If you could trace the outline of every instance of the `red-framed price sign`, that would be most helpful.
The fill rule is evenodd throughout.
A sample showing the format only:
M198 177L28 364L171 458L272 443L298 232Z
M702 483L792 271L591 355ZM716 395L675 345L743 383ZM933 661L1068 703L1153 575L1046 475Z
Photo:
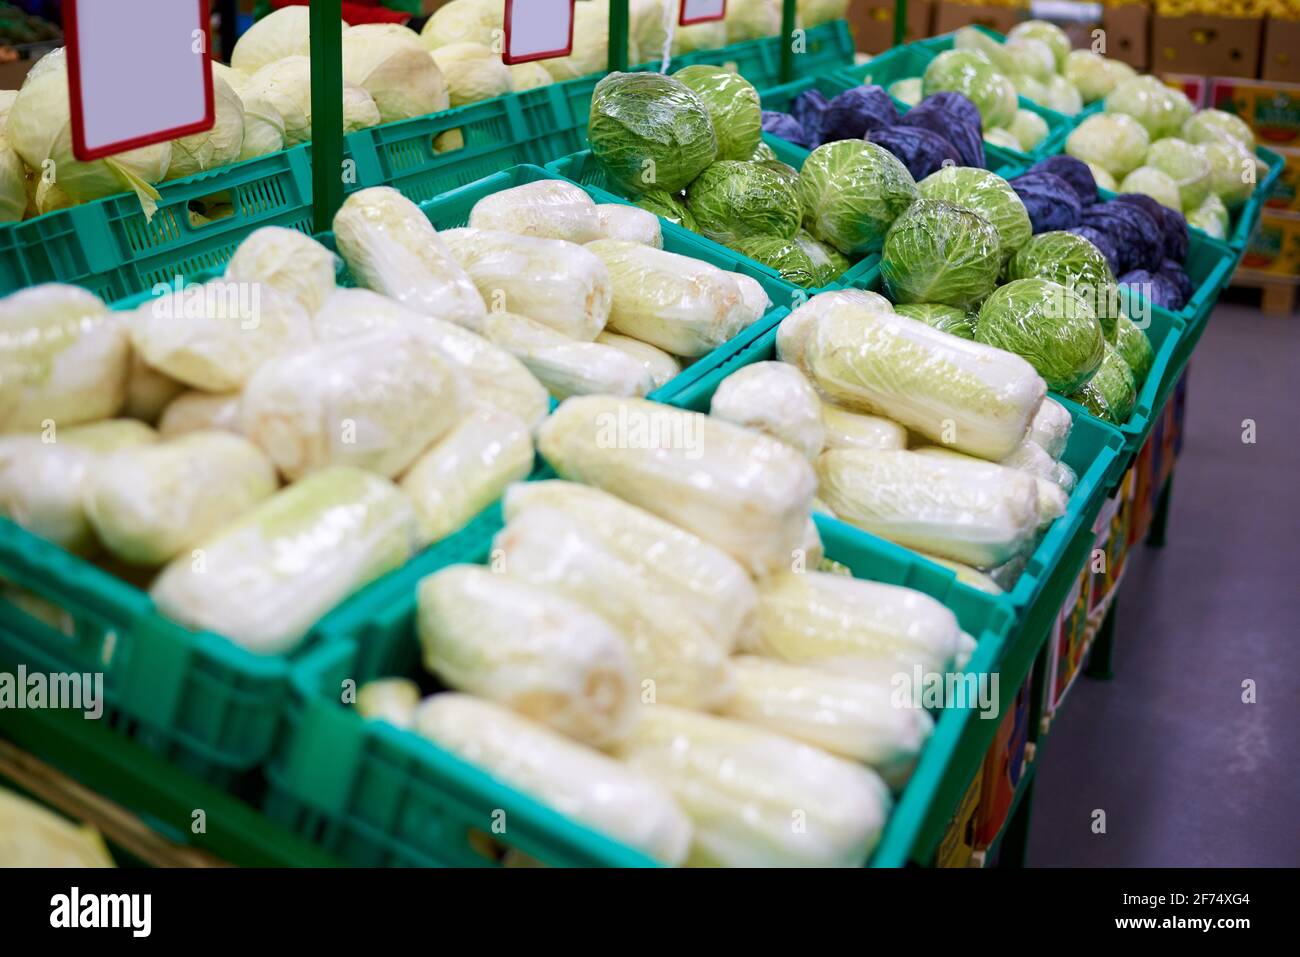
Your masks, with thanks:
M679 24L685 26L703 22L722 20L725 17L726 0L682 0L681 8L679 16Z
M505 0L504 29L505 40L502 59L507 65L566 56L572 52L574 23L574 0ZM604 0L590 0L590 2L604 2Z

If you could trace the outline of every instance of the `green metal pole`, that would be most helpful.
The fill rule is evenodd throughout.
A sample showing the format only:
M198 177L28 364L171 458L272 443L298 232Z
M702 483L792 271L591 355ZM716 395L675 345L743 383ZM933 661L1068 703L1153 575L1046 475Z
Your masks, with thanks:
M894 21L894 35L893 46L901 46L905 40L908 16L908 0L896 0L895 4Z
M609 72L626 72L629 65L629 0L609 0L609 35L608 68Z
M790 82L794 79L794 36L796 28L796 17L797 7L796 0L783 0L782 15L781 38L780 79L782 84Z
M312 135L312 153L314 220L317 232L331 229L333 217L343 202L343 85L341 44L342 32L341 0L310 0Z

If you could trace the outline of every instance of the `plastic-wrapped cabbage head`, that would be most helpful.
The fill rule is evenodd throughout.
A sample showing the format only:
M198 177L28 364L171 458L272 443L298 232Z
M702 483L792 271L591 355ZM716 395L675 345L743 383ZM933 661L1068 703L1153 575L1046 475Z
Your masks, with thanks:
M1143 163L1151 139L1145 128L1134 118L1123 113L1100 113L1089 116L1072 131L1066 141L1066 153L1102 169L1120 179Z
M776 361L751 363L731 374L720 383L711 401L710 414L715 417L762 432L791 445L807 458L814 459L822 450L826 436L821 415L821 402L805 376L793 365Z
M993 128L985 131L984 138L985 143L1019 152L1022 148L1019 139L1010 130L1001 128Z
M688 185L716 159L719 145L707 107L695 92L676 79L651 73L612 73L600 81L593 92L588 132L593 154L613 179L624 188L639 193L658 187L674 194Z
M431 55L444 77L449 93L451 106L455 107L499 96L512 91L511 73L500 57L487 46L476 43L457 43L435 49Z
M504 231L537 238L560 239L582 244L603 237L595 204L589 194L575 184L556 179L531 182L490 194L477 201L471 211L468 224L472 228Z
M1047 102L1042 105L1070 117L1077 115L1083 108L1083 101L1079 92L1068 79L1060 75L1051 77L1047 84Z
M686 205L683 198L678 195L659 189L652 189L640 195L636 200L637 206L681 227L695 232L699 231L698 225Z
M215 123L211 129L172 141L172 158L167 171L167 180L177 179L231 164L239 158L243 145L245 122L243 102L233 88L221 78L213 76L213 89L215 112Z
M1227 208L1235 208L1245 202L1253 193L1257 178L1256 173L1257 161L1254 154L1235 142L1225 140L1202 143L1197 147L1209 169L1210 190ZM1199 207L1199 203L1190 209Z
M1121 193L1138 193L1148 196L1170 209L1181 211L1182 207L1178 186L1173 178L1161 170L1151 166L1144 165L1128 173L1118 185Z
M1053 231L1034 236L1009 261L1007 275L1009 279L1045 279L1064 286L1083 299L1092 309L1108 336L1122 310L1115 277L1101 251L1084 237L1071 232Z
M1199 206L1209 192L1212 184L1210 166L1203 152L1187 141L1173 137L1153 141L1147 153L1146 164L1167 174L1177 185L1181 210Z
M1000 73L1012 73L1010 62L1005 53L1003 42L976 26L963 26L954 33L954 48L960 50L972 50L982 53Z
M1071 50L1066 59L1063 75L1078 91L1084 104L1090 104L1107 96L1118 83L1135 75L1131 67L1121 61L1109 59L1088 50Z
M961 307L973 306L985 298L994 288L1002 261L999 233L987 219L970 209L937 200L919 199L895 220L887 235L882 250L880 268L887 292L895 302L932 302Z
M1021 199L1003 178L986 170L969 167L947 167L928 176L917 185L921 198L942 201L977 212L997 229L1001 257L1004 261L1029 240L1032 232L1029 216Z
M72 144L69 81L65 57L49 54L37 62L42 68L29 74L10 110L4 132L9 144L30 169L43 173L52 171L59 189L78 202L86 202L126 191L135 191L147 215L152 216L160 195L152 185L164 180L171 161L172 145L167 142L119 153L99 160L83 162L75 157Z
M906 303L895 306L895 312L900 315L920 321L938 330L970 340L974 340L974 317L966 309L938 303Z
M458 264L445 243L420 208L392 187L373 187L353 193L336 213L333 224L337 246L357 284L389 297L418 312L450 321L475 331L482 330L487 307L470 277Z
M100 834L88 825L76 825L49 810L6 789L0 789L0 847L7 867L24 868L111 868L115 866Z
M1008 121L1015 108L1015 90L984 53L976 50L953 49L940 53L927 67L923 76L923 92L926 96L939 91L957 92L967 97L978 108L985 129L1001 126ZM1011 107L1008 111L1006 88L1011 88Z
M226 269L226 280L236 283L260 283L292 297L310 315L314 315L334 290L337 257L319 242L299 231L280 227L263 227L250 235L239 245Z
M1155 359L1154 351L1146 333L1135 324L1126 316L1121 316L1117 324L1115 343L1115 348L1134 374L1135 384L1139 389L1147 378Z
M920 77L906 78L895 81L888 87L888 91L892 96L912 108L920 103L923 97L922 82Z
M1044 20L1031 19L1017 24L1007 33L1009 42L1024 39L1039 40L1048 46L1054 57L1054 71L1058 72L1063 69L1072 45L1068 36L1059 26Z
M687 205L703 234L720 243L730 244L755 234L792 238L799 227L801 209L798 193L794 186L768 167L744 161L723 160L709 165L687 188Z
M445 110L450 102L446 83L441 72L431 56L405 41L391 36L347 32L342 39L343 72L345 80L366 90L374 100L383 122L387 123Z
M1047 136L1049 131L1046 121L1039 115L1029 110L1018 109L1014 118L1008 129L1017 139L1023 152L1033 151Z
M126 316L133 349L153 368L190 387L218 393L241 389L262 364L278 355L310 345L312 338L310 318L297 300L264 283L215 280L200 286L191 286L148 301Z
M1101 189L1106 189L1113 192L1118 191L1118 183L1113 175L1108 171L1100 166L1090 163L1089 162L1088 166L1093 175L1097 186Z
M1132 413L1136 402L1137 385L1133 372L1117 350L1109 343L1105 343L1104 357L1095 374L1079 389L1068 396L1085 407L1089 413L1115 425L1123 425Z
M1254 133L1250 126L1236 114L1217 109L1205 109L1196 113L1185 122L1179 135L1185 140L1195 144L1225 141L1240 144L1253 153L1256 146Z
M717 67L699 64L688 66L671 75L697 94L709 113L718 143L717 159L722 160L748 160L760 141L761 129L761 111L758 94L753 85L736 73Z
M464 42L474 42L490 47L494 38L494 31L498 31L503 27L504 7L500 0L452 0L437 9L424 25L419 39L428 51L432 51L448 45Z
M1010 38L1003 46L1003 53L1009 69L1003 72L1029 76L1044 82L1048 81L1056 73L1057 67L1054 53L1051 47L1043 40L1025 36Z
M1225 239L1230 223L1230 214L1224 202L1215 194L1211 194L1201 205L1187 214L1187 224L1197 228L1217 239Z
M1194 113L1194 107L1184 93L1167 85L1155 76L1143 75L1120 81L1105 98L1105 112L1126 114L1137 120L1146 130L1152 140L1179 135L1183 125Z
M755 235L731 243L731 247L743 255L775 270L788 282L806 288L812 288L830 283L838 272L826 279L826 273L818 268L803 247L796 240L767 235Z
M1078 388L1092 376L1102 361L1104 341L1102 328L1093 310L1085 300L1061 284L1041 279L1021 279L1012 281L996 290L982 305L976 327L976 340L1021 356L1029 361L1054 391L1069 393Z
M815 237L848 256L859 255L878 247L896 218L917 199L916 183L904 165L888 150L870 142L840 141L821 146L810 154L801 171L799 188L805 228Z
M256 654L276 654L291 651L322 615L364 585L403 564L419 546L418 523L413 506L394 484L366 470L341 467L319 472L276 493L200 545L207 561L200 564L184 553L165 568L149 591L160 612L185 626L222 635Z
M129 349L122 317L109 312L97 296L76 286L48 284L24 289L0 299L0 432L47 430L50 421L58 428L110 417L119 410L124 400L129 363Z

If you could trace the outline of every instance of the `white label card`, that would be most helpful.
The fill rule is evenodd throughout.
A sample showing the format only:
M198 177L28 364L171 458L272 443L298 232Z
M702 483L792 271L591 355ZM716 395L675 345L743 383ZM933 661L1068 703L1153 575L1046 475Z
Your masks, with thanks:
M503 62L510 64L567 56L571 51L573 42L574 0L506 0L504 21L505 45ZM589 0L589 2L604 2L604 0Z

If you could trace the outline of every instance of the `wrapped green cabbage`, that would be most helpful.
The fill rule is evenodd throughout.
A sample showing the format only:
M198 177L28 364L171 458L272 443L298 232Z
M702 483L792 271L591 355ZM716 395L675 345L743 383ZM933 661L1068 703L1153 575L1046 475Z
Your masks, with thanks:
M852 266L852 262L837 250L827 244L816 239L801 228L795 235L794 241L804 252L812 264L817 285L828 285L837 279Z
M1105 97L1121 81L1135 75L1131 67L1121 61L1108 59L1090 50L1071 50L1065 60L1063 76L1079 91L1083 103L1090 104Z
M1179 210L1197 207L1210 191L1212 183L1210 166L1202 151L1187 141L1172 136L1153 142L1148 150L1145 164L1166 173L1176 184L1180 201Z
M476 565L451 565L423 579L418 586L418 629L424 665L448 686L497 702L581 742L599 747L621 740L636 716L638 689L625 639L608 622L553 590Z
M1054 391L1069 393L1093 375L1102 360L1103 330L1092 308L1084 299L1060 284L1042 279L1017 279L997 289L982 305L976 325L976 341L1022 357L1032 365Z
M1069 37L1059 26L1046 20L1030 19L1016 24L1007 34L1009 43L1029 39L1040 41L1048 47L1054 58L1054 70L1059 71L1064 67L1072 46Z
M799 197L795 187L773 170L760 164L724 159L712 164L687 186L687 205L703 234L720 243L731 244L756 234L792 238L799 227L800 215Z
M922 82L920 77L898 79L888 86L888 92L896 99L910 107L919 104L923 97Z
M1145 332L1136 325L1126 316L1121 316L1117 324L1115 348L1134 374L1136 386L1140 388L1154 364L1155 354L1151 344Z
M1038 114L1026 109L1017 109L1014 117L1008 129L1019 143L1022 152L1032 152L1047 136L1050 130L1045 120Z
M1010 280L1037 279L1049 280L1071 290L1091 307L1108 339L1113 332L1115 321L1123 312L1117 283L1104 254L1086 238L1067 231L1049 231L1035 236L1020 247L1008 264L1007 275Z
M1143 126L1153 141L1165 137L1177 136L1194 111L1194 107L1183 92L1168 85L1157 77L1145 74L1120 81L1105 98L1105 111L1109 114L1125 114L1132 117Z
M761 112L759 96L753 85L735 72L725 70L719 67L699 64L688 66L673 73L672 77L685 85L698 95L709 114L718 144L717 160L748 160L758 145L761 135Z
M895 306L895 312L899 315L920 321L938 330L970 340L974 340L974 318L965 309L938 303L905 303Z
M1225 203L1217 194L1211 193L1199 207L1187 213L1188 226L1196 227L1212 237L1221 240L1225 238L1230 225L1230 215Z
M1107 341L1103 360L1094 375L1078 390L1068 396L1085 407L1091 414L1116 425L1123 425L1131 415L1136 404L1137 383L1132 370L1116 349Z
M642 362L617 349L594 342L576 341L535 320L506 312L491 312L488 316L485 334L489 341L513 355L542 383L553 397L562 400L573 395L597 394L643 396L654 389L654 380Z
M997 230L1001 256L1003 263L1018 249L1031 239L1032 227L1028 213L1022 201L1006 180L989 171L973 167L948 166L941 169L922 180L917 187L921 198L943 201L978 213Z
M1128 173L1119 184L1119 191L1123 193L1138 193L1146 195L1167 207L1176 211L1182 211L1181 201L1177 182L1163 171L1151 166L1144 165Z
M472 229L497 230L536 238L564 240L580 244L602 238L596 204L582 188L563 180L540 180L489 194L476 202L470 213L468 225Z
M805 376L794 366L784 362L767 361L749 364L726 377L719 385L711 400L710 415L717 418L767 434L792 446L810 460L822 452L825 438L820 399Z
M846 256L860 255L878 248L895 219L918 197L916 184L905 165L886 149L874 143L846 140L822 145L811 153L801 170L799 187L804 226L812 236L830 245Z
M1010 122L1016 108L1015 90L984 53L974 49L952 49L938 54L927 66L922 79L922 94L927 97L936 92L947 91L959 93L971 101L979 111L984 129L989 129L1003 126ZM1005 91L1010 88L1009 102Z
M1244 147L1248 151L1253 153L1256 147L1254 132L1249 125L1236 114L1217 109L1205 109L1197 112L1185 122L1179 135L1186 141L1196 144L1203 144L1213 142L1230 142Z
M1254 154L1234 140L1202 143L1198 148L1210 171L1210 192L1227 207L1234 208L1245 202L1253 193L1256 183L1256 170L1257 162ZM1205 203L1206 199L1190 209L1189 214Z
M993 291L1002 261L1002 251L999 233L987 219L970 209L937 200L919 199L897 218L887 233L881 255L880 271L890 299L902 303L931 302L966 308L977 304Z
M1122 178L1143 163L1151 138L1146 129L1134 118L1123 113L1098 113L1087 117L1068 135L1065 152L1091 165L1099 167L1115 178Z
M677 195L661 189L651 189L637 197L636 204L641 208L693 232L700 232L698 224L682 198Z
M823 285L830 281L824 278L826 273L815 264L803 246L794 239L767 235L756 235L740 239L732 243L732 248L743 255L773 269L784 279L792 284L808 288Z

